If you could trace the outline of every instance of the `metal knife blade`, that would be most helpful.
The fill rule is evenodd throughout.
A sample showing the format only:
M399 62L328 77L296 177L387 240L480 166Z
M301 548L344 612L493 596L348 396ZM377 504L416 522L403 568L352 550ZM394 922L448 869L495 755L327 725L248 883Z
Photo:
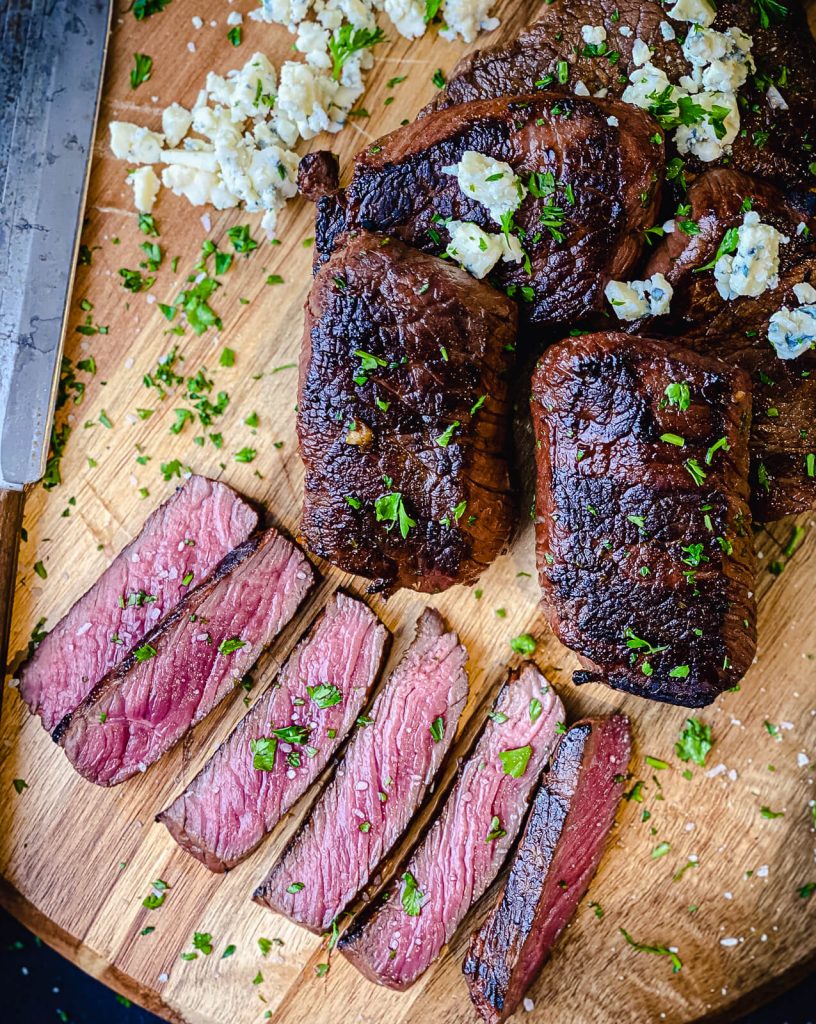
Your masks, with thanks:
M62 355L65 310L73 282L111 15L111 0L14 0L0 6L0 292L0 488L17 489L40 478L45 469Z

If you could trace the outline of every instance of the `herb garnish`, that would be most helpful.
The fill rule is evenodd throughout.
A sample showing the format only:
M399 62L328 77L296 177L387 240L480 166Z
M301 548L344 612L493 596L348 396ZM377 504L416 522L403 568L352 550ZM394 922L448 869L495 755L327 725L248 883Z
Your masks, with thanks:
M675 752L680 759L685 762L692 761L701 767L705 765L706 757L713 745L711 727L697 719L692 717L688 719L675 746Z
M340 703L342 699L341 691L335 686L327 683L322 683L314 686L307 686L307 691L311 700L321 709L325 709Z
M415 877L410 872L406 872L402 875L402 879L403 884L401 894L401 902L406 914L413 917L419 916L421 910L422 902L426 895L419 890Z
M340 79L344 65L353 54L361 50L371 48L377 44L386 41L384 34L379 27L372 31L364 27L357 28L348 23L340 26L329 41L329 49L333 59L333 77L335 81Z
M666 946L644 944L636 942L626 930L621 927L620 931L629 945L641 952L662 956L667 956L671 959L673 973L678 973L682 967L682 963L679 957L675 951Z
M130 83L132 89L136 89L138 85L150 79L153 65L153 58L145 54L139 53L134 53L134 67L130 72Z
M514 778L520 778L525 772L532 753L532 749L530 745L500 752L499 756L504 772Z

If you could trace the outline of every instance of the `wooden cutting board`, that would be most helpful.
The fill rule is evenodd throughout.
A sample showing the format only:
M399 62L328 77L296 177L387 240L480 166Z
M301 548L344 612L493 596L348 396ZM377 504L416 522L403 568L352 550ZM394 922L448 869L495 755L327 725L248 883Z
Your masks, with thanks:
M612 846L574 921L532 991L531 1022L690 1021L735 1012L814 963L816 897L808 902L797 890L816 880L813 766L816 750L816 537L812 516L804 516L805 537L792 559L784 554L795 524L785 521L758 535L759 652L738 693L728 693L698 716L712 727L716 743L706 766L687 777L672 748L687 716L683 709L647 703L594 686L577 689L568 681L576 660L554 640L537 608L531 523L474 589L456 588L430 601L408 592L370 602L395 635L397 656L425 603L435 604L460 633L471 654L470 730L514 658L507 641L526 630L539 640L535 658L563 695L570 717L622 709L631 715L636 737L632 785L643 779L642 800L624 803ZM84 400L58 414L73 429L61 464L64 483L48 492L37 486L28 497L11 649L22 651L41 616L49 628L92 583L177 481L164 481L159 465L176 458L196 471L222 479L267 506L273 521L296 532L302 483L293 425L301 308L310 280L312 209L295 201L281 217L280 240L236 261L213 300L224 330L173 338L155 304L123 290L117 268L136 267L143 253L124 165L108 155L107 121L126 118L158 127L161 108L174 100L191 106L209 68L224 72L262 49L278 64L287 58L292 39L284 29L246 22L242 47L228 45L224 0L174 0L164 12L140 24L118 4L84 233L94 259L78 272L66 355L74 362L94 356L97 374L77 373L86 384ZM214 876L180 851L153 817L184 787L246 711L240 695L223 705L146 775L107 792L81 780L15 694L6 693L0 750L0 898L22 921L87 971L170 1020L202 1024L252 1024L269 1016L284 1024L474 1022L460 970L465 942L486 904L473 913L445 956L406 994L393 993L367 983L338 955L325 978L314 971L327 958L321 940L249 902L250 894L299 820L296 812L249 860L226 876ZM413 115L435 92L431 77L438 66L449 70L464 48L430 37L410 44L400 38L382 48L363 103L371 113L331 140L347 160L357 148ZM207 237L228 248L226 228L248 222L259 239L258 217L197 209L165 192L154 211L166 257L150 296L172 302ZM223 449L193 444L194 428L170 434L179 401L146 389L141 380L176 343L188 376L204 365L231 403L215 429L224 433ZM360 583L322 565L323 585L255 673L254 700L330 591L341 584L362 595ZM624 942L621 926L639 942L675 945L684 965L673 975L667 959L636 952ZM152 80L132 92L127 76L137 50L155 58ZM527 4L505 0L496 7L508 31L528 19ZM195 931L212 933L213 954L185 962ZM141 903L156 878L171 886L163 907L148 911ZM86 320L81 301L92 302L91 323L110 327L107 335L84 336L72 329ZM246 446L258 449L253 463L236 463L233 454ZM225 345L237 353L233 368L218 365ZM656 771L644 757L667 759L672 767ZM518 433L522 451L530 445L522 420ZM233 9L251 10L255 0L238 0ZM269 287L267 275L280 274L286 283ZM651 853L663 842L671 851L656 859ZM155 409L149 419L138 418L136 408ZM275 940L266 957L259 938ZM257 430L243 422L257 410Z

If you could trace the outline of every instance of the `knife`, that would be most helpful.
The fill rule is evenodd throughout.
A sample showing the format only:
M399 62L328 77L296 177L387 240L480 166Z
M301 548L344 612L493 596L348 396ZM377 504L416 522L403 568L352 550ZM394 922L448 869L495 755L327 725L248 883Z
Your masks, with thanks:
M43 476L48 453L61 365L67 306L72 289L111 18L111 0L11 0L0 5L0 313L0 666L4 679L25 489Z

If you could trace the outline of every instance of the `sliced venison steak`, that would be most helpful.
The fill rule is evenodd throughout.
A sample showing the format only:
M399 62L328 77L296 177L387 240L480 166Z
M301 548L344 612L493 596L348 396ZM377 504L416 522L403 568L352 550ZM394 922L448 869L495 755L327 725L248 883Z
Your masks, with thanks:
M245 541L257 526L258 513L228 486L200 476L192 476L172 497L149 516L138 536L122 550L93 586L73 606L42 641L33 656L19 671L20 694L32 712L40 715L45 728L50 731L81 702L95 684L124 658L146 633L219 563L228 552Z
M338 944L344 955L370 980L395 989L406 989L430 966L453 935L469 909L494 880L523 823L531 793L554 748L565 717L561 701L535 666L529 663L501 690L472 754L468 756L440 814L380 900L358 918Z
M591 883L603 853L623 791L631 747L629 720L621 715L575 723L561 740L551 767L534 798L525 829L511 863L509 876L494 910L473 935L463 969L474 1006L487 1024L500 1024L516 1011Z
M64 718L53 734L78 772L90 781L103 786L115 785L145 770L234 689L262 651L287 624L313 584L313 571L300 550L272 528L250 539L226 556L204 583L193 590L113 670L100 680L74 711Z
M545 613L557 637L581 656L587 670L575 673L575 682L604 681L614 688L689 707L707 706L721 692L735 685L751 665L756 647L754 584L755 565L748 500L748 437L751 407L751 381L743 371L696 353L671 349L663 342L610 333L572 338L548 349L533 375L531 405L537 445L536 538L539 575Z
M521 319L540 325L565 324L602 308L604 287L610 279L625 279L639 258L644 240L643 231L654 223L664 165L661 131L650 116L628 104L572 96L505 98L450 108L398 129L357 156L351 181L346 190L327 195L318 204L316 259L326 261L342 232L359 228L383 232L430 253L444 253L451 239L445 221L473 222L489 233L500 233L502 228L482 203L461 189L456 176L443 170L458 163L465 152L477 152L508 164L529 191L512 218L530 262L501 261L492 272L493 283L521 298Z
M178 843L212 871L226 871L246 857L315 781L356 721L379 674L388 638L387 630L363 603L338 591L288 659L272 686L256 703L189 786L157 819L165 824Z
M768 521L816 507L816 352L813 348L792 359L781 359L767 337L770 317L784 306L794 310L801 304L793 289L804 284L816 285L816 221L773 186L732 170L717 169L704 174L688 188L686 219L694 224L692 235L676 228L655 247L643 276L663 273L674 289L670 315L645 326L647 330L682 331L683 345L715 355L746 370L752 376L754 396L751 443L752 465L752 506L756 520ZM726 301L718 291L713 269L699 270L714 263L723 240L741 226L748 206L789 241L780 245L778 283L756 296L740 296Z
M649 46L651 64L664 71L673 85L693 71L683 53L682 42L693 27L687 22L672 19L667 5L651 0L548 0L534 23L515 37L463 56L450 75L445 90L425 111L476 100L525 95L541 89L574 90L581 82L589 93L620 97L629 84L630 75L644 60L635 58L643 42ZM769 5L746 0L718 0L712 29L722 33L733 26L750 35L756 70L740 90L740 127L727 162L744 171L793 187L808 188L813 185L813 145L816 140L816 47L799 2L776 4L768 16ZM607 38L600 44L588 45L582 34L583 26L603 26ZM688 156L689 168L698 171L709 165ZM675 152L669 131L667 141L671 154Z
M416 638L378 696L369 715L372 721L356 732L335 775L311 813L253 897L257 901L317 933L324 932L367 883L403 832L425 797L452 742L467 697L466 650L434 609L427 609L419 620Z
M405 586L430 592L473 581L507 544L514 517L508 458L510 404L508 392L516 324L515 307L509 299L456 267L392 240L363 233L347 242L318 273L308 299L300 371L297 429L306 472L302 532L310 550L345 570L372 578L372 591Z

